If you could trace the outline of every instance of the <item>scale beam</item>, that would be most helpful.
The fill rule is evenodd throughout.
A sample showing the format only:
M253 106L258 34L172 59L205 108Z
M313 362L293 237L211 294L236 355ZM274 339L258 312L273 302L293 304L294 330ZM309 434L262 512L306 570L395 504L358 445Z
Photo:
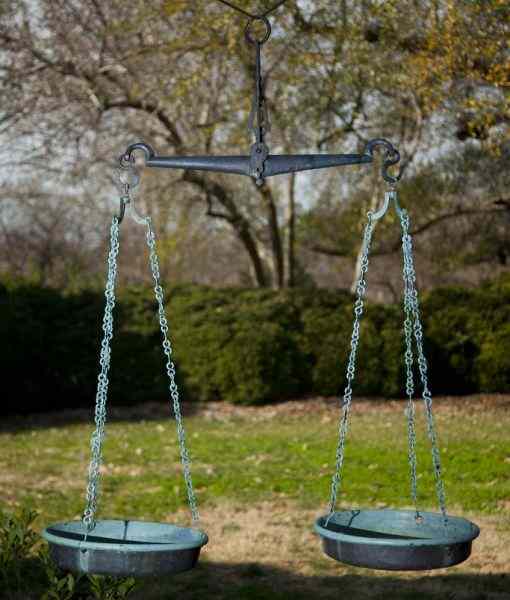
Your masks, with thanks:
M400 161L400 155L398 151L389 141L382 139L374 139L367 143L362 154L314 154L292 155L268 155L261 160L256 156L257 148L252 148L252 155L230 156L157 156L152 147L147 144L140 142L130 145L120 159L122 167L133 162L135 152L139 150L144 152L146 167L205 171L236 174L249 176L254 178L257 184L261 185L266 177L283 174L348 165L372 163L374 158L374 149L379 146L384 146L386 153L382 168L382 175L385 180L394 184L398 179L388 173L388 168Z
M340 165L366 163L372 161L371 156L353 154L341 155L269 155L265 161L263 175L265 177L299 171L331 167ZM146 167L200 170L247 175L251 176L251 156L217 156L213 157L201 156L194 156L184 157L170 156L168 157L157 157L147 160Z

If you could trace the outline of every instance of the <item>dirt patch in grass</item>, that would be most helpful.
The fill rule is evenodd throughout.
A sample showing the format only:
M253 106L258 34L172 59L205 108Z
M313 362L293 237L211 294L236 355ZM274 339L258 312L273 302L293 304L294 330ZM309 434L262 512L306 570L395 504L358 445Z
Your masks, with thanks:
M313 522L325 509L316 511L303 509L292 501L264 502L247 506L236 504L221 504L205 509L200 526L208 532L211 540L203 554L207 560L225 563L256 562L260 564L285 566L298 573L309 575L324 571L352 571L351 567L342 566L321 553L319 537L313 531ZM477 523L482 532L473 545L473 556L456 569L467 572L498 573L510 573L510 517L463 514L456 510L451 512L464 517ZM436 570L435 574L446 574L449 570Z
M339 398L325 397L315 397L306 399L288 401L261 407L238 406L220 402L213 402L197 406L197 412L206 418L222 420L233 418L241 418L253 420L268 420L284 417L302 417L308 415L313 415L320 418L325 416L329 417L341 407ZM457 397L451 396L434 398L434 409L438 412L446 414L460 413L467 414L479 412L505 410L510 411L510 395L499 394L487 395L479 395ZM374 412L378 413L388 413L401 412L404 408L407 401L372 398L353 397L353 409L358 413Z
M292 501L258 503L248 506L224 503L205 509L201 526L208 533L210 541L203 551L199 565L195 571L177 577L165 588L165 582L146 587L139 597L150 600L170 589L184 600L199 598L201 586L205 586L214 597L221 599L240 598L273 599L335 598L346 594L354 600L374 599L484 600L510 600L510 524L503 525L498 517L454 513L474 521L481 527L481 536L474 542L472 556L465 562L453 568L418 572L387 572L356 568L336 562L323 554L319 539L313 532L313 523L320 511L304 510ZM179 517L187 518L183 512Z

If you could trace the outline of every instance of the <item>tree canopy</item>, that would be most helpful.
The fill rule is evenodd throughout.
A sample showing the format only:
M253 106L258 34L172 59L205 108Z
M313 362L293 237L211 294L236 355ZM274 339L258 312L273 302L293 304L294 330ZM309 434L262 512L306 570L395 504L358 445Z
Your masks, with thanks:
M0 13L0 39L5 50L0 65L2 160L3 167L0 218L4 247L15 239L25 244L27 260L5 258L1 268L18 272L35 266L50 280L63 253L76 255L75 268L90 272L97 268L96 255L102 239L98 233L110 209L115 159L131 142L143 139L164 154L246 154L252 142L247 126L254 85L254 52L244 41L245 18L217 2L178 0L139 2L65 0L5 0ZM442 277L468 263L477 273L504 268L510 255L508 177L510 157L510 7L505 0L454 0L320 1L290 0L271 15L273 35L263 49L263 68L272 129L268 140L271 152L358 152L369 138L387 137L401 150L404 177L401 186L402 203L410 207L429 262L441 265ZM367 208L380 200L381 182L371 169L361 167L272 179L262 187L236 177L188 171L143 173L143 201L158 221L168 274L192 280L201 271L207 283L235 282L278 287L314 281L322 285L335 271L350 272L359 249L362 220ZM377 251L382 260L397 249L395 233L383 228ZM271 2L238 2L240 6L263 11ZM139 264L134 242L130 266ZM386 285L395 278L388 270Z

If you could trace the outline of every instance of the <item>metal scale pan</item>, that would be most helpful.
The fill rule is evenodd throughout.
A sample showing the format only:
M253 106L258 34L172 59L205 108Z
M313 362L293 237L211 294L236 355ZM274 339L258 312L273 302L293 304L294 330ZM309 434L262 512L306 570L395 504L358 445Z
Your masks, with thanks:
M120 520L99 520L88 536L84 524L80 521L63 522L47 527L42 534L49 544L51 558L63 569L75 572L141 577L153 575L170 575L191 569L197 563L201 549L208 541L207 535L200 530L163 523Z
M418 518L413 510L350 510L337 512L318 518L315 524L315 531L321 536L324 552L333 559L350 565L385 570L424 570L448 567L466 560L470 555L472 542L481 532L476 525L466 519L448 516L447 525L442 514L421 511Z
M321 536L324 553L338 561L355 566L386 570L425 570L449 567L461 563L469 557L473 540L481 533L475 524L463 518L447 516L439 448L432 410L432 397L428 384L428 369L423 347L423 334L417 290L409 214L399 206L396 189L386 191L383 207L376 211L368 211L363 239L362 267L357 281L351 347L346 372L347 382L344 393L338 435L335 471L332 479L329 513L315 520L315 531ZM342 480L342 467L352 399L361 317L363 313L367 271L374 223L385 215L390 205L394 206L401 225L402 239L404 298L404 328L407 403L406 410L408 441L408 460L410 469L411 497L415 510L369 510L353 509L339 512L334 509ZM415 395L413 365L417 361L427 424L427 432L430 439L437 497L441 513L423 512L418 508L415 411L414 402Z

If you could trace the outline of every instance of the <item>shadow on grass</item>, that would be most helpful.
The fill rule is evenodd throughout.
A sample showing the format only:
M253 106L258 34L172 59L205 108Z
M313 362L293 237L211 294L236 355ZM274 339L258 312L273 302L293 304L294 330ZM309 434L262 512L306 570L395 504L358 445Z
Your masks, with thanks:
M191 571L170 577L139 580L139 586L129 600L203 600L207 598L218 600L330 600L342 598L349 600L510 600L510 576L506 574L486 574L460 573L454 569L447 573L430 571L422 574L386 573L338 565L338 574L319 575L303 575L284 569L256 563L221 563L204 561ZM39 600L46 590L42 568L37 560L25 561L22 590L16 585L10 586L3 581L0 590L0 600ZM88 600L92 598L88 593L78 593L72 596L73 600Z
M203 561L194 570L169 579L147 580L132 599L154 600L158 599L201 600L208 597L223 600L302 600L346 598L350 600L378 599L382 600L510 600L510 576L503 574L463 574L455 571L435 573L431 571L420 574L388 573L338 566L338 575L302 575L283 569L256 563L226 564Z
M5 416L0 423L0 433L15 433L29 430L46 429L52 427L65 427L71 425L92 424L94 420L94 399L92 399L90 408L66 409L59 411L43 413L32 413L28 415L13 415ZM175 418L170 400L166 402L150 402L129 406L108 406L108 422L127 422L158 421ZM200 409L198 403L188 402L181 402L182 413L185 418L196 414Z

